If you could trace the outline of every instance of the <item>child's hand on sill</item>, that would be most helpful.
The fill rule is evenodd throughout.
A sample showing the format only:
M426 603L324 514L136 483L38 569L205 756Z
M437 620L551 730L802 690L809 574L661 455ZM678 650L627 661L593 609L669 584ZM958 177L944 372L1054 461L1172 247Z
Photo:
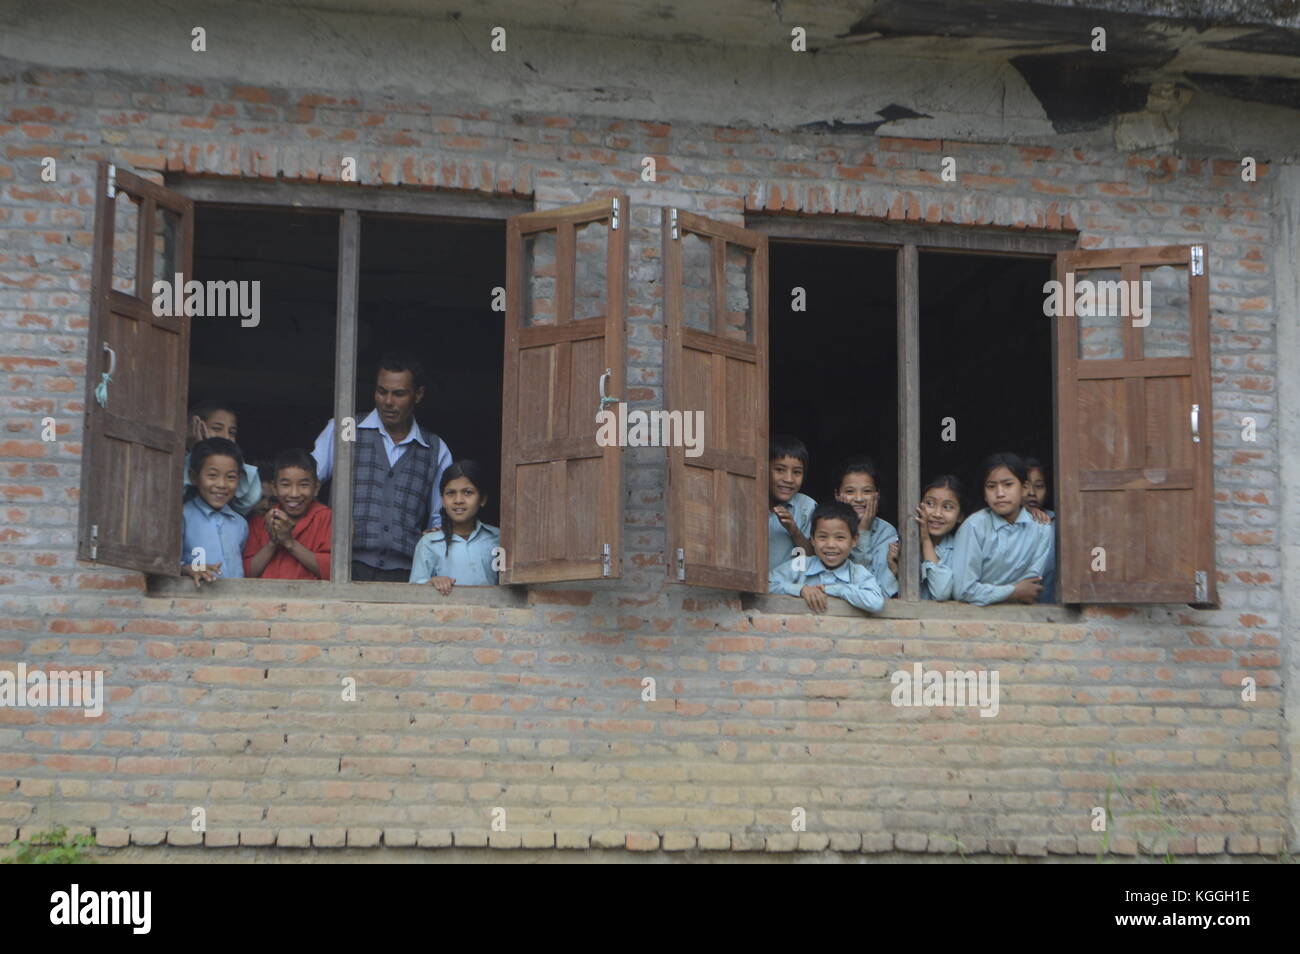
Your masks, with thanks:
M889 544L887 558L887 562L890 570L896 578L898 575L898 561L900 550L900 546L899 541L894 541Z
M442 596L449 596L455 583L453 578L444 576L440 576L431 578L430 583Z
M194 581L197 589L205 582L212 583L220 576L221 562L196 568L190 564L184 565L181 570L182 575L190 576Z
M801 595L811 611L818 614L826 612L828 605L828 597L822 584L816 585L807 585L802 588Z
M1050 524L1052 519L1043 509L1031 506L1027 508L1033 518L1037 523Z

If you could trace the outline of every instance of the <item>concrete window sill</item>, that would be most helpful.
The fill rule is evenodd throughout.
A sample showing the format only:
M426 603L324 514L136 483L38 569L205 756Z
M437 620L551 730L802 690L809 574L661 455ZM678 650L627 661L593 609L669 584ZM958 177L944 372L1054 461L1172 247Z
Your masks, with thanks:
M216 599L233 601L255 599L288 599L317 601L475 605L499 607L524 607L529 603L525 586L456 586L450 595L444 597L431 585L391 582L353 582L241 579L219 580L198 588L189 577L148 576L147 592L150 597Z
M909 619L954 620L966 622L991 621L1069 623L1080 622L1083 617L1080 609L1057 604L1035 605L997 604L983 607L957 602L887 600L884 609L879 614L868 614L851 606L842 599L831 598L825 616L890 619ZM742 609L782 615L814 614L800 597L762 594L742 596Z

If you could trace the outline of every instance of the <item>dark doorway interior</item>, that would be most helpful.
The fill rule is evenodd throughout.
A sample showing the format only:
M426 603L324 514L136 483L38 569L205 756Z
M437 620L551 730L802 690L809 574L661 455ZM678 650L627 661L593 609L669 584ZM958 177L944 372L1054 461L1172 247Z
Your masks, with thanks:
M967 486L966 513L984 507L982 492L975 485L980 460L991 453L1007 450L1039 458L1050 470L1054 435L1051 320L1043 315L1043 284L1051 278L1051 260L922 251L919 257L920 315L922 481L943 473L957 474ZM943 441L943 418L955 418L956 441ZM1049 472L1054 504L1055 483Z
M897 459L896 288L895 251L825 243L773 242L769 244L770 292L769 312L770 434L789 433L801 439L809 448L810 468L803 491L820 503L833 500L833 472L846 457L865 454L874 458L879 474L881 516L892 523L896 520ZM793 311L794 288L805 289L806 311Z

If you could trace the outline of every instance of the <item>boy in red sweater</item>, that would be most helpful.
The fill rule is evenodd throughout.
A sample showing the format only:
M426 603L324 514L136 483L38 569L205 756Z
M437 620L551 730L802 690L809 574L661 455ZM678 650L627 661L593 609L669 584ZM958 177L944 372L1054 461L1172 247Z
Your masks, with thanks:
M275 502L262 519L250 521L249 533L243 554L245 576L249 578L303 580L329 580L332 543L332 510L315 499L319 489L315 460L306 450L296 449L281 453L274 462Z

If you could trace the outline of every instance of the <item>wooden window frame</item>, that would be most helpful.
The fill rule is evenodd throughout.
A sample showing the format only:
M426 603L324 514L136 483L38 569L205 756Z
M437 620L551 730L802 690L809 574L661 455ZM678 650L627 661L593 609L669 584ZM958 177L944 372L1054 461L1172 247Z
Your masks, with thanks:
M336 306L336 353L333 409L335 421L355 414L360 260L360 218L362 214L396 215L461 223L482 222L505 225L511 217L534 210L532 200L471 195L454 192L282 182L253 182L168 176L166 186L199 206L211 207L336 212L339 216L338 292ZM156 596L256 596L274 598L330 599L369 602L451 602L431 588L402 583L368 583L358 586L351 581L353 443L341 440L341 428L335 428L335 467L332 478L333 542L330 580L294 581L248 579L218 581L198 591L190 579L149 575L147 591ZM507 585L478 591L458 590L454 602L489 605L522 605L524 593Z
M920 534L911 516L916 506L904 489L921 487L920 450L921 422L919 348L919 255L922 250L1041 259L1051 266L1058 253L1077 250L1077 232L1036 233L957 226L937 226L857 220L835 217L756 215L746 217L746 228L764 232L772 243L834 244L896 251L896 307L898 391L898 469L899 597L887 602L920 603ZM792 597L758 596L754 607L784 613ZM1059 475L1057 396L1053 386L1053 474ZM1026 608L1045 618L1050 606ZM1056 347L1052 347L1053 381L1056 377ZM900 618L913 618L907 609ZM1053 317L1053 341L1056 334L1056 321ZM980 618L989 618L981 608Z

